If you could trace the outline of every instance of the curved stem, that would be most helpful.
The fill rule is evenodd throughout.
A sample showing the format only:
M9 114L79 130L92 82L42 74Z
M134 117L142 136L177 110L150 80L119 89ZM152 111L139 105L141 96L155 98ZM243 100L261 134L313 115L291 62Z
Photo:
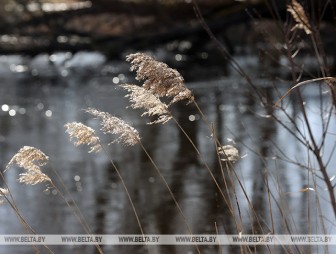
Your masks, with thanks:
M13 197L9 187L2 172L0 170L0 175L3 180L5 185L8 190L8 191L10 198L10 200L0 189L0 193L3 196L14 211L20 222L24 227L27 233L29 231L34 234L37 235L36 231L31 227L23 217L20 212ZM43 245L49 252L53 254L54 253L47 245ZM35 253L40 253L37 247L38 246L33 245L33 249L37 252Z
M292 87L276 102L274 106L277 107L278 107L279 103L286 97L295 89L301 86L312 83L320 81L328 80L329 81L335 81L336 79L333 77L324 77L320 78L317 78L304 81L298 83ZM332 91L334 89L331 84L327 83L325 84L331 88Z
M218 190L223 198L230 211L231 214L234 215L234 213L229 204L221 188L212 171L206 162L204 157L199 150L195 144L183 128L175 118L173 116L173 119L174 121L183 133L186 136L190 143L193 147L200 158L204 165L207 169Z
M101 146L104 151L108 157L110 162L112 165L120 180L127 196L133 211L140 229L142 235L144 235L143 227L142 226L137 212L132 199L129 192L127 187L118 169L113 161L110 157L105 147L101 144Z
M168 183L162 174L160 170L150 155L147 150L144 146L142 142L139 139L139 144L149 159L160 177L164 183L172 199L180 213L184 220L189 233L192 234L192 231L190 227L187 219L183 212L170 187ZM196 249L199 254L201 253L197 245L196 244Z
M51 183L52 187L57 191L60 196L64 201L70 209L72 209L76 217L80 223L83 227L85 231L88 235L91 235L91 231L89 226L87 224L85 220L82 220L85 218L83 218L81 213L75 210L67 200L63 194L57 186L52 182ZM95 246L100 254L103 254L103 252L99 244L95 244Z

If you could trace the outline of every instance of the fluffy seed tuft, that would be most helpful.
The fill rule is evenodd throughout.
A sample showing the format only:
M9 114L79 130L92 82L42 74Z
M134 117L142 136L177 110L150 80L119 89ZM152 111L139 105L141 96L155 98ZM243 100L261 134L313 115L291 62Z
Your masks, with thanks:
M50 178L45 174L40 171L28 171L27 173L23 173L19 174L19 176L18 181L27 185L34 185L45 182L52 182Z
M165 103L161 102L159 98L158 98L150 92L143 88L135 85L125 84L126 85L120 85L130 93L125 96L130 100L132 109L140 109L142 108L146 110L141 116L155 116L158 118L155 120L147 124L156 124L161 123L163 124L169 121L172 117L168 109L168 107Z
M232 163L234 163L239 160L239 153L238 149L231 145L224 145L226 146L219 147L218 150L218 154L222 157L221 160L224 161L228 161Z
M49 158L43 152L36 148L28 146L25 146L19 150L13 157L8 164L6 168L7 170L11 166L16 165L26 170L26 172L20 174L18 179L20 183L24 183L28 185L35 185L39 183L46 182L52 182L50 178L45 174L41 172L41 167L47 164Z
M292 0L291 4L287 5L287 10L292 16L296 23L292 30L297 29L303 29L307 35L312 33L312 31L311 27L309 23L308 17L307 17L303 7L302 6L297 0Z
M143 87L148 90L156 96L161 97L168 97L173 98L169 104L169 105L182 100L186 100L190 102L194 100L194 98L191 91L185 86L183 77L181 75L177 70L170 68L167 64L154 60L151 56L141 53L137 53L133 54L129 54L125 59L131 63L131 71L136 71L136 80L144 80Z
M12 166L16 165L28 171L41 171L40 167L46 165L48 161L49 158L43 152L36 148L28 146L25 146L19 150L12 158L6 167L6 170Z
M71 141L74 137L76 140L74 143L75 146L86 145L90 146L90 148L89 153L94 152L99 152L101 149L99 138L95 135L95 131L91 128L81 123L77 122L73 122L65 125L66 131L69 135Z
M119 136L114 140L110 143L115 143L115 142L123 144L127 146L132 146L136 144L140 141L140 137L138 131L128 124L122 120L109 114L110 113L99 111L98 110L91 108L87 108L86 112L92 115L97 119L99 120L102 127L101 130L102 130L104 134L111 134Z

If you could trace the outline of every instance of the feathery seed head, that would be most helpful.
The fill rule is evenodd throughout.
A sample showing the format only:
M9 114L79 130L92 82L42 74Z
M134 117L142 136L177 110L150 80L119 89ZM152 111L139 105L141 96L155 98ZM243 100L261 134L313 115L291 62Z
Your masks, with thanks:
M45 174L41 172L41 166L46 165L49 159L41 150L29 146L25 146L16 153L8 164L6 168L7 170L11 166L16 165L26 170L27 172L19 174L19 182L24 183L28 185L35 185L39 183L46 182L52 182L50 178Z
M308 18L301 4L296 0L292 0L291 4L287 5L287 10L292 16L296 23L296 24L292 29L292 30L297 29L302 29L304 30L306 34L311 34L312 32L311 26L310 26Z
M157 119L154 121L147 124L154 124L161 123L163 124L167 122L172 118L171 114L168 109L168 107L165 103L161 102L159 98L154 95L150 92L143 88L135 85L126 84L120 86L125 89L130 93L125 96L130 100L132 109L139 109L143 108L146 111L140 116L157 116Z
M218 150L218 154L222 157L221 160L222 161L228 161L234 163L239 160L239 153L238 149L231 145L224 145L226 146L219 147Z
M45 174L40 171L27 171L29 172L19 174L19 179L18 179L20 183L23 183L27 185L34 185L45 182L52 182L50 178Z
M89 153L94 152L99 152L101 149L101 144L100 146L99 138L95 135L95 131L91 128L81 123L77 122L73 122L65 125L66 131L69 135L71 141L74 137L76 140L74 143L75 146L86 145L90 146L90 148Z
M140 141L140 137L138 131L128 124L122 120L109 114L110 113L99 111L98 110L91 108L87 108L86 112L92 115L97 119L99 120L102 127L101 130L102 130L104 134L113 134L118 136L115 140L110 143L115 143L115 142L123 144L127 146L132 146L136 144Z
M155 60L148 55L141 53L137 53L133 54L129 54L125 59L131 63L131 71L136 71L136 80L144 80L143 87L148 90L156 96L161 97L171 97L173 100L168 104L170 105L174 103L185 99L189 102L193 101L194 99L191 91L185 86L183 77L181 75L177 70L171 68L166 64Z
M6 171L9 167L16 165L25 169L28 171L41 171L40 167L46 165L48 161L49 158L41 151L40 150L33 147L27 146L25 146L19 150L12 158L6 167Z

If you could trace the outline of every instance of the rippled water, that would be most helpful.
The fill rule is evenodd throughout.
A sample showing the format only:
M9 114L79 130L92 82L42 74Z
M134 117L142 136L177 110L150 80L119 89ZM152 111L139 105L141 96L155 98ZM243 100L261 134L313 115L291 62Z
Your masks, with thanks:
M128 102L124 97L125 93L115 84L129 81L128 66L121 64L102 64L99 69L84 65L74 68L68 67L62 70L49 66L37 75L26 75L27 65L18 66L17 61L12 59L2 59L2 78L0 88L0 141L1 171L15 153L24 145L34 146L45 152L50 158L51 163L45 169L52 178L56 179L51 167L58 171L95 234L136 234L140 232L133 213L119 179L110 163L109 158L116 164L125 180L140 216L146 234L161 234L188 233L185 224L164 185L143 151L139 146L128 148L114 144L109 147L108 153L88 154L87 147L75 148L65 133L63 125L73 121L80 121L98 130L99 124L81 110L91 106L109 112L125 120L139 130L143 143L165 176L185 214L194 233L216 233L215 222L220 232L236 234L234 223L207 170L191 145L172 121L162 126L147 126L139 111L126 109ZM234 190L240 206L241 218L245 226L243 233L252 233L257 223L251 216L249 205L253 205L256 214L265 224L264 233L270 232L272 218L277 234L287 233L286 225L281 218L286 217L293 233L306 233L308 229L308 194L299 190L307 187L307 172L298 166L280 159L284 154L296 161L307 164L307 151L283 128L265 115L270 113L261 108L244 82L233 76L213 81L186 84L193 91L201 108L217 129L217 133L223 143L232 144L231 139L236 142L242 158L234 167L249 198L248 203L238 181L234 181L234 189L230 188L231 197L234 202ZM85 232L62 198L53 191L42 192L46 186L22 186L16 180L21 169L14 168L7 171L5 176L19 209L32 228L41 234L77 234ZM208 128L193 105L178 104L173 110L174 115L197 145L222 186L223 180L217 162L216 154ZM24 230L9 205L1 205L0 210L0 234L23 234ZM314 89L305 89L306 102L309 107L309 118L314 122L319 122L319 115L315 113L320 105ZM196 253L193 247L153 246L150 253ZM144 247L104 246L105 253L146 253ZM96 253L92 247L80 247L50 246L57 253ZM32 253L31 247L8 247L0 246L1 253ZM258 80L261 89L271 97L276 96L269 80ZM329 134L325 153L330 153L335 142L335 134ZM321 198L324 215L333 221L329 205ZM273 218L270 215L266 179L272 194ZM311 226L318 225L316 210L311 208ZM217 247L203 247L204 253L213 253L218 251ZM312 124L314 133L320 133L319 125ZM104 143L111 141L111 137L100 135ZM236 249L223 246L223 254ZM314 207L315 197L311 194L310 205ZM322 195L328 196L320 181ZM333 226L328 226L328 232L334 232ZM282 216L277 206L284 207ZM295 106L289 106L290 111L296 111ZM331 165L335 165L335 158L331 158ZM7 61L14 61L11 66ZM286 91L285 86L280 92ZM317 227L316 232L322 231Z

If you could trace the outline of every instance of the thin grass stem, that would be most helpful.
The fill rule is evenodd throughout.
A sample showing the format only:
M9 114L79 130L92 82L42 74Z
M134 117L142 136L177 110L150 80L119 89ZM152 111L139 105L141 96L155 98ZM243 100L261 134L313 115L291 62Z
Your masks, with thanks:
M149 159L151 163L154 167L160 177L164 183L172 199L180 213L186 225L187 229L190 234L193 234L188 222L188 221L182 210L171 189L168 183L158 167L147 150L144 146L140 139L139 141L139 144ZM199 247L196 245L195 244L196 249L199 254L201 254Z

